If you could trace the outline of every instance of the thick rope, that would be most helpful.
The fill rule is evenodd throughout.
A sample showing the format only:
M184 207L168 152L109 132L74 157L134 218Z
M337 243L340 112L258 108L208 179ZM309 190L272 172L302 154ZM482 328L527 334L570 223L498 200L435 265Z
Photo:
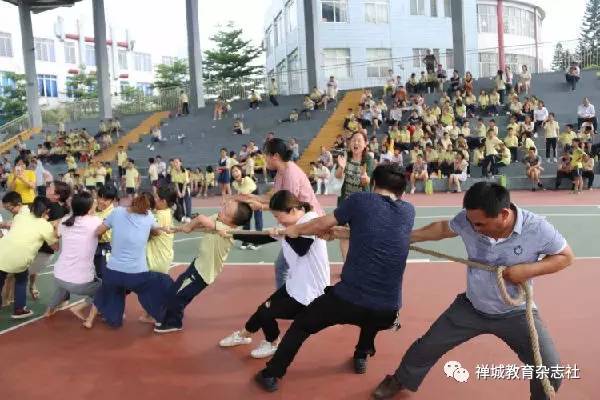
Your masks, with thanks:
M519 293L515 298L511 297L507 290L503 275L503 271L507 268L503 266L496 267L470 260L452 256L446 254L412 245L410 245L409 249L423 254L464 264L474 268L496 273L496 279L500 292L501 296L506 303L513 306L520 306L525 300L526 304L526 317L535 367L541 367L543 362L539 345L539 338L534 319L533 312L533 294L530 286L525 281L518 286ZM547 374L543 374L543 378L541 381L546 396L551 399L556 397L556 393L554 388L550 382Z

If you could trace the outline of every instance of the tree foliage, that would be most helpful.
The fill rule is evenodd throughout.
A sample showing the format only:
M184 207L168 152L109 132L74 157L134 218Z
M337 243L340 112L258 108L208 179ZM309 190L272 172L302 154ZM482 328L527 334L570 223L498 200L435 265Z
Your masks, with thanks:
M164 64L157 65L155 76L154 86L159 89L175 87L181 87L188 83L189 79L189 72L187 60L183 59L176 59L172 65Z
M252 64L262 54L262 48L252 45L250 40L244 40L242 29L236 27L233 22L229 22L225 27L220 29L217 33L209 38L216 44L215 50L206 50L204 53L204 71L205 79L229 82L252 76L262 71L262 66Z
M79 74L70 75L67 77L66 84L67 94L77 100L93 99L98 98L97 84L97 77L95 73L87 73L85 66L81 65Z
M584 67L590 64L600 64L600 0L588 0L582 23L577 51L581 59L581 66Z
M2 115L2 119L7 122L20 116L26 113L27 109L26 96L26 79L24 74L19 74L12 72L7 72L5 76L12 84L7 86L3 86L0 92L0 111Z

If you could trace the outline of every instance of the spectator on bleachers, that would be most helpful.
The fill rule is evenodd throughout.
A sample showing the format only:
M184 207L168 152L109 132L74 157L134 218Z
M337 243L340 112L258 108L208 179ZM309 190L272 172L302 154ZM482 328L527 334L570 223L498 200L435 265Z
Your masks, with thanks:
M518 121L520 121L524 120L523 111L523 104L519 101L519 97L516 95L510 99L509 107L509 111L514 118Z
M521 125L520 135L522 143L527 137L532 138L537 137L537 133L535 131L535 125L530 116L526 114L524 122Z
M497 164L498 167L505 167L509 165L510 165L512 158L511 152L504 142L503 142L499 144L498 154L499 156L499 160Z
M258 109L260 109L260 104L262 100L260 96L256 91L252 89L250 92L249 99L249 110Z
M485 157L482 163L482 174L486 179L490 175L497 175L498 171L497 164L499 160L498 152L499 146L502 142L497 136L497 132L491 127L487 132L485 143Z
M328 195L328 184L330 177L330 169L324 164L322 160L319 160L317 163L315 172L316 192L314 193L319 194Z
M405 101L406 101L408 97L407 88L400 84L398 84L398 88L397 86L395 93L394 91L394 99L396 103L400 104Z
M545 123L548 119L549 112L545 106L543 101L539 101L533 113L534 113L534 131L537 133L542 129Z
M315 108L316 109L318 109L322 106L324 110L327 110L327 106L328 100L327 95L322 93L318 88L317 86L314 86L309 95L311 100L314 102Z
M518 144L519 140L515 132L514 128L509 127L506 136L503 141L505 145L508 149L510 153L511 160L518 163Z
M489 112L490 100L489 96L486 91L482 89L479 96L478 101L478 107L480 111L481 115L488 115Z
M312 98L308 95L304 97L303 105L303 109L300 112L299 117L303 115L306 115L306 119L310 119L311 117L311 113L315 108L315 102L311 99Z
M592 137L594 133L592 124L587 122L582 124L581 130L579 132L577 136L581 141L583 145L583 149L587 152L591 152L592 141Z
M336 81L334 76L332 74L327 82L326 87L326 91L325 96L326 94L327 101L337 101L338 90L338 86L337 81Z
M550 162L550 158L552 157L554 162L557 162L557 142L560 130L559 123L554 119L555 117L554 113L549 113L547 120L544 125L544 129L546 146L546 156L547 162Z
M586 96L582 102L577 108L578 122L578 131L584 122L591 122L593 125L595 133L597 129L597 119L595 113L595 108L593 104L589 100Z
M392 69L388 69L388 76L385 84L384 85L383 90L384 96L389 96L391 97L395 93L398 83Z
M180 114L183 115L188 115L190 111L189 110L189 106L188 97L186 93L182 90L180 93L179 101L180 109Z
M454 193L461 193L461 182L465 182L467 178L467 173L469 164L467 160L464 159L464 155L460 152L456 152L455 157L453 164L453 172L449 175L448 180L448 191L452 191Z
M504 71L500 70L498 70L495 78L494 81L495 86L494 87L499 95L500 99L500 104L503 106L505 102L506 86L506 81L504 77Z
M299 118L299 113L297 109L295 108L291 110L288 116L288 118L282 119L277 122L281 123L288 122L293 123L297 122Z
M528 96L530 92L531 82L532 77L526 65L522 65L521 73L519 76L518 93L524 93Z
M507 95L509 95L513 90L514 86L513 73L509 65L507 64L506 63L504 71L505 87Z
M493 88L490 92L489 96L488 94L489 104L488 109L490 114L497 117L502 110L503 106L502 98L501 95L497 89Z
M275 78L271 78L271 81L269 87L269 100L272 104L274 106L279 106L278 102L277 97L279 93L279 89Z
M558 163L556 176L555 183L555 190L558 190L563 178L567 178L572 180L571 156L568 150L564 150L560 158Z
M213 120L221 120L223 115L227 110L227 104L222 97L223 96L218 96L215 102L213 110Z
M126 150L125 152L124 146L120 145L118 148L118 151L116 157L119 175L119 179L122 178L125 172L125 169L128 157Z
M406 88L407 94L414 94L418 92L419 88L419 82L417 78L415 73L411 73L410 77L406 83Z
M288 146L292 151L292 161L297 162L300 157L299 152L299 145L296 139L296 138L291 137L288 141Z
M427 171L427 165L423 158L423 154L417 154L416 158L412 164L412 170L410 176L410 182L411 186L410 193L414 195L416 188L416 181L421 181L425 182L429 179L429 175Z
M542 184L540 180L541 172L543 169L541 165L541 157L537 153L536 147L531 147L523 160L525 166L526 172L527 177L531 180L532 184L532 191L536 191L536 189L544 189Z
M575 138L573 141L573 145L571 151L571 168L574 187L573 193L580 194L583 188L583 158L586 153L583 148L583 144L579 138Z
M465 76L463 80L462 91L465 92L472 92L474 88L474 79L470 71L466 71Z
M582 162L583 166L582 173L582 179L587 179L588 184L587 187L588 190L592 190L595 175L594 171L595 161L593 157L592 157L587 153L583 155Z
M580 69L577 63L578 62L571 62L571 64L568 69L565 75L566 82L568 83L572 91L576 90L576 85L580 78Z
M565 131L561 132L559 136L559 150L561 153L570 151L572 146L573 141L577 136L573 129L573 124L565 124Z
M243 122L239 119L235 119L233 123L232 129L232 133L235 135L242 135L244 132L244 127Z
M447 77L447 73L442 64L438 64L436 72L437 84L437 88L438 92L443 92L445 81L446 83Z

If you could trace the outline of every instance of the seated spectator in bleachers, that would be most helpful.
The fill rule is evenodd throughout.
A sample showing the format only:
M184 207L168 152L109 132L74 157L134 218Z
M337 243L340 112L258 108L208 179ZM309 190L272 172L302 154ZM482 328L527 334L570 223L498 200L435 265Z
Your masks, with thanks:
M532 147L528 149L528 152L523 161L525 168L527 177L531 180L532 184L532 191L536 191L538 188L544 190L543 186L540 180L541 173L543 169L541 165L541 157L537 153L536 147Z
M216 185L215 178L215 174L214 170L212 166L207 166L206 169L204 176L204 180L203 195L205 197L207 197L208 190L214 188Z
M510 98L509 107L509 111L511 115L515 117L517 121L522 121L524 120L523 109L523 104L519 101L519 97L515 95Z
M315 85L310 93L310 99L314 102L315 108L316 109L323 107L324 110L327 110L328 97L319 90Z
M454 152L451 148L449 149L444 149L442 145L438 144L437 150L438 154L438 162L439 166L438 177L449 177L453 172Z
M448 96L452 97L453 95L454 97L455 92L460 89L461 85L461 79L458 71L454 69L452 77L450 77L449 84L447 91Z
M335 140L334 143L333 148L332 150L337 152L338 151L343 151L346 149L347 145L346 141L343 135L337 135Z
M407 100L408 96L407 90L403 85L399 84L394 93L394 101L400 104L401 103Z
M474 88L474 80L472 75L470 71L466 71L464 79L463 78L463 83L462 88L463 92L472 92Z
M398 83L395 76L394 77L393 70L389 68L388 72L388 76L385 84L384 85L383 90L384 96L388 96L392 97L395 92Z
M569 152L571 149L573 141L577 136L576 132L573 131L573 124L565 124L565 131L561 132L559 136L559 152L563 153L564 152Z
M592 157L587 153L583 155L582 162L583 166L582 173L582 179L587 179L588 184L587 187L588 190L592 190L595 175L594 171L595 161L593 157Z
M429 176L437 176L439 168L439 156L438 152L434 147L433 143L427 143L425 146L424 159L427 164L427 168Z
M467 160L464 159L464 155L460 152L455 152L455 158L453 164L453 172L449 175L448 180L448 191L452 191L454 193L461 193L461 182L465 182L467 178L467 173L469 164Z
M294 123L298 121L299 117L299 113L297 109L295 108L290 111L288 118L287 118L280 120L279 119L279 123L290 122L290 123Z
M567 178L571 180L572 178L571 158L570 154L568 150L564 150L560 158L558 163L555 184L555 190L558 190L563 178Z
M292 161L296 162L300 157L299 152L299 145L296 139L292 137L288 141L288 146L292 151L293 152L292 157Z
M583 144L579 138L573 139L573 145L571 151L571 168L574 187L574 193L579 194L582 192L583 186L583 160L585 153L583 148Z
M380 151L380 147L378 139L376 135L373 135L369 141L368 148L369 151L373 153L373 158L378 160L379 156L378 158Z
M498 167L505 167L509 165L510 165L512 158L511 152L509 148L507 147L505 143L500 143L499 146L498 154L499 156Z
M529 115L526 115L523 123L521 123L520 137L522 142L524 141L526 137L534 138L537 137L537 133L535 131L535 127L534 123Z
M404 165L404 161L401 149L397 147L394 147L393 150L392 154L387 157L388 158L390 163L399 164L397 165L402 166ZM389 155L389 150L388 153Z
M478 107L480 111L481 115L487 115L489 114L489 110L490 100L488 95L486 91L485 90L481 90L478 100Z
M544 124L545 141L546 151L546 156L547 162L550 162L552 156L554 162L557 162L557 142L560 130L559 123L554 119L555 117L554 113L549 113L547 120Z
M418 92L419 88L419 82L417 78L415 73L411 73L410 77L406 83L406 90L407 94L414 94Z
M507 134L503 141L505 145L509 151L511 156L511 160L518 162L518 143L519 141L514 129L509 126Z
M232 132L235 135L242 135L244 132L244 127L243 122L239 119L235 119L233 123Z
M317 189L315 193L319 194L328 195L328 184L330 177L330 169L325 166L322 161L318 161L315 172L316 186Z
M534 114L534 130L537 134L543 127L543 126L548 119L549 113L547 109L542 101L539 101L536 108L535 108L533 112Z
M591 152L592 138L594 133L593 128L593 127L590 122L587 122L583 123L581 128L577 136L581 141L583 145L583 149L587 152Z
M259 94L254 91L256 90L252 90L250 91L249 100L249 110L255 109L259 109L260 104L262 100Z
M455 118L458 123L462 125L466 120L467 118L467 109L466 105L464 105L462 100L461 98L457 98L455 102L454 111L455 109Z
M411 187L410 193L414 195L416 188L416 181L422 180L420 181L426 182L429 178L427 170L427 165L423 158L423 154L417 154L416 158L412 164L412 170L410 175L410 179Z
M299 116L306 115L306 119L310 119L311 117L311 113L315 108L315 103L308 95L304 97L303 106L303 108L300 113Z
M577 63L578 62L572 62L567 71L565 75L566 82L568 83L572 91L576 90L576 85L580 78L580 69Z
M522 70L520 75L519 76L518 93L524 93L527 95L529 95L531 85L531 81L532 77L526 65L522 65Z
M445 82L446 82L447 77L447 73L442 64L438 64L436 72L437 84L437 89L439 92L443 92Z
M389 114L387 120L388 124L393 125L393 124L401 122L402 118L402 111L397 102L394 102L391 109L389 110Z
M465 93L464 98L464 105L465 103L468 118L473 118L475 115L477 111L477 99L476 97L471 90L467 90Z
M334 162L334 160L332 154L325 146L321 146L321 151L318 159L317 162L322 162L326 167L330 169L333 168Z
M489 101L488 112L494 116L498 116L503 106L502 100L502 96L496 88L492 89L488 97Z

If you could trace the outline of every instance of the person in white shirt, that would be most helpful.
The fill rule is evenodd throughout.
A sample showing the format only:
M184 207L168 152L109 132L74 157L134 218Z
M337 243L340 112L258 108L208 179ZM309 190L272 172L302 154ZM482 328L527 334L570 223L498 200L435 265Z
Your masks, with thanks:
M252 343L252 334L262 330L265 338L258 347L250 352L252 358L266 358L272 356L277 349L280 339L280 332L276 319L293 319L300 313L316 298L323 294L325 289L330 283L330 269L326 241L313 235L295 238L276 236L262 236L263 243L277 241L281 242L284 257L289 266L289 271L285 284L274 293L264 302L260 304L257 310L247 321L243 329L233 333L219 342L220 347L232 347ZM313 211L308 203L300 202L290 191L282 190L274 194L270 201L269 207L278 223L284 227L305 223L319 217L317 213ZM277 231L271 230L273 235Z
M155 194L156 195L159 182L159 175L157 163L155 162L155 158L152 158L152 157L148 159L149 163L148 172L149 179L152 187L153 194Z
M597 130L597 119L595 115L595 110L594 105L590 103L589 99L586 96L583 100L582 104L579 105L577 109L578 121L578 131L584 122L590 122L593 124L595 133Z
M328 193L327 187L331 174L329 169L325 166L324 162L320 160L317 165L317 172L316 177L317 187L316 194L322 194L327 195Z
M580 78L580 69L577 63L573 62L568 69L566 74L565 77L566 81L569 85L570 86L572 91L576 90L576 85Z
M163 161L160 155L157 155L156 157L157 171L160 179L161 178L165 178L166 176L167 171L166 162Z
M548 118L549 113L545 106L543 101L539 101L538 104L537 108L535 109L533 113L534 117L534 129L536 133L541 129L547 120Z
M337 81L336 81L334 76L330 76L330 78L326 86L326 95L329 101L337 101L338 87Z

